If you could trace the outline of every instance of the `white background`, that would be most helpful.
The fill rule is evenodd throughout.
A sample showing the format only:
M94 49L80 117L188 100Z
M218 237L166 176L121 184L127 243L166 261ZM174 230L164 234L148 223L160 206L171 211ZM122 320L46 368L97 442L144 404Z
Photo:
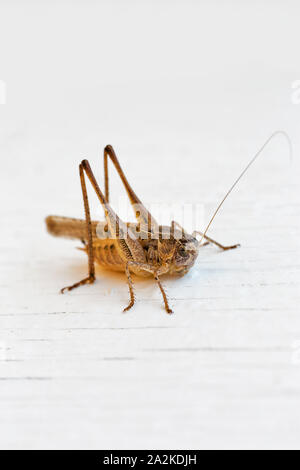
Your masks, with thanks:
M123 1L25 2L0 1L0 79L6 82L6 104L0 105L1 206L0 283L0 447L11 448L299 448L300 428L299 208L299 147L300 105L291 85L300 78L300 9L298 1ZM221 253L214 247L203 248L196 266L185 278L164 280L175 315L166 316L158 288L151 280L136 281L137 305L124 316L121 312L128 300L126 278L99 270L97 282L61 297L57 290L86 276L86 256L76 249L76 242L52 238L46 233L43 218L50 213L82 217L83 211L77 165L84 156L89 159L103 186L102 149L107 143L113 144L132 185L143 201L204 203L206 220L232 182L269 135L278 128L287 131L294 145L294 160L289 162L287 142L279 136L274 139L223 208L209 233L222 243L242 243L242 249ZM112 193L114 202L122 190L120 182L113 176ZM98 203L91 195L93 218L102 218Z

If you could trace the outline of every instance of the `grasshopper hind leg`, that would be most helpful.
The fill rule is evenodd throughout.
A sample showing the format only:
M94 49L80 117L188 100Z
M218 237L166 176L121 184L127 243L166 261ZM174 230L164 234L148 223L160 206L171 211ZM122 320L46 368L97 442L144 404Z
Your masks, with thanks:
M70 291L78 287L86 284L90 284L94 283L95 279L95 267L93 246L92 229L90 213L88 198L84 175L83 168L82 164L80 164L79 169L81 185L84 204L85 215L87 236L87 243L84 239L82 241L86 249L88 255L88 259L89 275L85 278L80 281L75 283L72 285L62 288L60 292L63 293L66 291Z
M96 276L92 275L90 276L89 276L76 283L73 284L73 285L62 288L60 291L62 294L66 291L70 291L73 290L73 289L86 284L91 284L95 281L95 277Z

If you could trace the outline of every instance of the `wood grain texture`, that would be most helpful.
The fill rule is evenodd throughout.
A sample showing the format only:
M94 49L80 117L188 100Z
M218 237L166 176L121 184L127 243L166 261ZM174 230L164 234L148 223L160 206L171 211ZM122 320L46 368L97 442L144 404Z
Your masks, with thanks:
M0 448L167 449L214 448L299 448L300 436L300 243L299 130L300 108L290 103L290 81L298 78L299 8L260 6L259 15L253 3L231 9L219 2L193 3L144 8L128 4L119 16L105 1L99 7L74 7L71 19L69 7L62 5L59 14L50 8L44 13L27 4L26 21L17 22L26 55L20 49L20 36L15 37L15 12L6 9L0 37L9 50L3 53L3 64L7 66L8 104L0 108L1 201L0 218ZM128 314L121 313L129 298L125 275L98 270L96 283L61 296L58 289L81 279L87 274L86 254L75 249L80 243L48 236L43 218L53 213L82 218L83 210L77 164L88 157L103 189L102 147L113 143L130 182L143 203L204 203L204 223L240 171L274 130L284 128L290 135L294 145L294 161L289 165L286 142L275 139L226 203L208 234L224 244L241 243L241 248L223 253L211 246L203 248L194 268L182 279L163 279L175 315L166 315L156 283L149 279L135 279L137 303ZM111 185L112 204L116 208L121 185L114 179ZM98 203L91 194L91 215L96 221L102 217ZM285 34L277 35L287 20ZM112 23L120 33L111 35ZM39 43L43 49L37 61ZM25 63L28 77L23 80Z
M223 228L217 227L218 238L230 242L241 241L242 247L235 251L223 253L212 247L204 247L195 268L183 279L165 279L165 285L176 314L171 317L165 314L157 287L151 280L136 280L137 305L129 314L122 314L121 310L129 298L124 276L100 271L95 285L83 287L68 295L61 296L57 290L63 285L81 278L86 272L86 254L74 250L74 242L50 238L43 225L43 208L34 205L34 198L28 193L21 207L30 206L36 215L29 226L20 206L17 212L4 212L7 222L2 231L1 267L1 341L0 382L1 447L50 448L80 447L85 448L184 448L298 446L300 409L300 365L295 363L297 342L300 338L299 297L299 219L294 216L299 210L299 201L281 203L274 187L272 204L253 215L254 226L245 215L253 203L247 200L222 217ZM234 227L224 228L231 216L235 219ZM293 225L292 231L286 232L286 223ZM265 219L272 220L271 227ZM257 235L256 227L262 227Z

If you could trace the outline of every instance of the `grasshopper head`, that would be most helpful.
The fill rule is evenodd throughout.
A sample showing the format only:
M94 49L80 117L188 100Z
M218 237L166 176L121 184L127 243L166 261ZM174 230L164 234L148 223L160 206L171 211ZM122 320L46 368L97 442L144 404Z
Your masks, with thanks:
M199 244L197 239L190 235L184 232L179 238L173 237L169 239L159 241L158 247L159 257L160 261L164 264L168 264L170 267L169 272L173 274L177 274L182 275L186 273L193 265L198 255L198 250Z
M184 274L193 266L198 255L198 240L191 236L192 235L185 234L183 238L177 240L176 247L173 258L172 263L173 268L173 272L180 274Z

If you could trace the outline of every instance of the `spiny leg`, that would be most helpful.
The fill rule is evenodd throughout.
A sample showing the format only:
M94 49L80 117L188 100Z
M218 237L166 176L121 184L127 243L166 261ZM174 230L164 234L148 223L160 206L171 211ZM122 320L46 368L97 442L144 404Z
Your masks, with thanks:
M90 213L88 198L84 175L83 168L82 164L80 164L79 169L81 185L83 197L85 214L86 225L87 235L87 247L88 259L89 275L85 278L78 282L70 286L65 287L61 289L61 293L64 293L65 290L69 291L82 285L88 284L92 284L95 280L95 274L94 255L93 248L92 227Z
M73 284L73 285L62 288L60 292L63 294L66 291L70 291L82 285L88 284L92 284L94 281L96 279L89 276L85 278L78 282Z
M111 238L116 239L116 243L121 257L125 260L125 265L128 260L133 260L138 262L145 263L146 259L143 248L136 238L134 234L128 226L120 219L106 200L98 184L87 160L82 160L82 166L104 210L106 220L108 228L111 234Z
M231 246L224 246L212 239L206 235L199 231L194 231L191 235L195 237L198 234L203 238L207 240L208 241L200 245L205 246L210 243L214 244L223 250L227 250L236 248L240 246L240 244L236 244ZM176 225L182 232L183 237L185 235L185 231L178 222L172 220L171 225L171 232L174 236L174 232Z
M186 232L184 228L177 222L173 220L171 223L171 236L174 236L176 227L181 231L181 235L183 238L186 234ZM209 244L209 242L204 242L206 243L202 243L201 246L205 246ZM195 233L201 233L199 232L193 232L192 236L194 236Z
M156 281L157 281L158 285L163 297L165 309L168 314L172 314L173 312L171 308L169 306L167 296L165 291L161 283L159 276L159 274L163 274L163 272L159 273L159 270L158 270L154 267L148 264L134 261L128 261L126 265L126 271L129 287L131 300L128 306L124 311L125 311L129 310L133 305L135 300L134 295L132 283L130 276L130 272L128 277L127 270L129 273L129 266L137 267L153 274Z
M158 282L161 291L163 295L165 306L168 313L172 313L172 311L169 307L167 300L167 298L158 276L167 271L160 269L158 269L151 265L147 264L143 249L129 229L128 229L126 238L120 239L119 235L120 223L123 227L124 224L114 212L107 201L104 195L101 191L98 185L93 173L87 160L82 160L82 168L86 173L105 211L105 217L110 229L114 231L113 233L114 237L118 239L119 243L119 248L126 260L128 266L135 266L140 268L153 274ZM131 300L128 306L130 309L134 303L132 282L130 276L128 280L129 283ZM146 209L144 208L143 214L145 214ZM133 256L133 260L129 258Z
M205 239L210 243L211 243L217 246L224 251L232 249L234 249L240 246L240 244L237 244L229 246L224 246L222 245L218 242L212 239L206 235L203 236L203 233L199 231L194 231L192 235L194 236L197 234L198 234ZM201 245L204 246L204 245L205 244Z
M166 311L168 314L172 314L173 313L172 309L170 309L168 302L167 296L159 278L158 274L156 272L154 276L157 282L163 297L165 307Z
M158 223L156 221L142 203L133 190L126 177L113 148L111 145L107 145L104 150L104 167L105 189L105 198L108 203L109 201L109 187L108 164L108 157L109 157L121 179L134 210L138 223L136 230L139 233L143 232L145 238L151 238L151 230L156 233L158 233L159 229Z
M131 277L130 271L129 270L128 263L126 263L125 273L126 273L130 296L130 301L127 307L123 309L123 312L125 312L132 308L133 304L134 306L135 299L133 287L133 283Z

